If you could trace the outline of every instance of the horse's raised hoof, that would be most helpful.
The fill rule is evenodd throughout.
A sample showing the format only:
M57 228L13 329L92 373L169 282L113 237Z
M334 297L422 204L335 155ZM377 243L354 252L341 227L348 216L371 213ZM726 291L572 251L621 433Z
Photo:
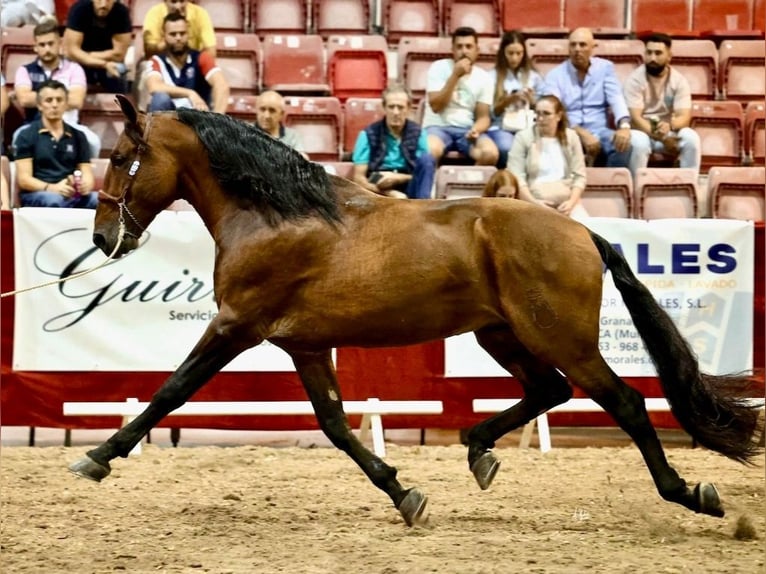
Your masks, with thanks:
M699 483L695 488L694 493L697 499L699 506L699 512L717 517L723 517L725 514L717 489L713 484L707 483Z
M68 470L77 476L98 482L110 474L111 469L107 462L106 466L98 463L86 456L70 465Z
M488 489L492 482L499 468L500 463L492 452L487 451L478 459L474 462L470 469L482 490Z
M428 514L425 512L428 499L419 489L414 488L409 490L405 497L402 500L398 508L408 527L409 526L422 526L428 521Z

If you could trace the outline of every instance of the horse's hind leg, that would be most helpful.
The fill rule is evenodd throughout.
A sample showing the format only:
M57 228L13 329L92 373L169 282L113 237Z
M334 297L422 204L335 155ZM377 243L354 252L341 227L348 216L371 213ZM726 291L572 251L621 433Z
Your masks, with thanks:
M291 353L296 368L314 408L318 422L322 430L335 446L350 456L365 473L375 486L387 493L401 514L408 526L425 523L426 517L425 510L427 499L418 489L404 489L396 479L397 469L386 464L366 448L352 432L342 405L342 399L330 353L330 351L313 353Z
M694 511L720 517L725 514L716 489L712 484L700 483L692 490L667 461L660 441L647 413L643 396L636 390L629 386L615 373L609 367L600 355L589 361L578 362L575 367L565 370L572 383L581 388L603 408L633 440L641 452L658 490L663 499L680 504Z
M572 395L571 388L563 376L551 366L537 358L521 344L508 326L502 325L483 328L475 333L478 342L497 362L516 377L525 392L521 401L512 407L476 425L468 432L468 464L480 487L485 490L489 487L500 464L490 449L494 447L496 440L511 431L527 423L549 409L570 399Z

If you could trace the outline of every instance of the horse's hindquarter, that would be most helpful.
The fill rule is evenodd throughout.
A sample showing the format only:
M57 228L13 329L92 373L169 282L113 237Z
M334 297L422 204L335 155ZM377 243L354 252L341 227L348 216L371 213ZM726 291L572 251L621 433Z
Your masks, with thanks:
M346 203L343 223L335 230L324 224L288 225L266 242L253 247L252 261L260 261L240 274L242 285L232 286L239 300L244 292L251 297L238 303L258 315L251 318L265 331L260 335L286 347L403 345L430 340L477 329L488 324L508 322L507 309L514 297L525 297L528 290L511 289L508 284L531 281L551 265L542 262L555 233L539 236L539 223L524 221L530 217L529 210L520 209L508 200L449 201L364 200ZM552 214L556 221L566 219Z

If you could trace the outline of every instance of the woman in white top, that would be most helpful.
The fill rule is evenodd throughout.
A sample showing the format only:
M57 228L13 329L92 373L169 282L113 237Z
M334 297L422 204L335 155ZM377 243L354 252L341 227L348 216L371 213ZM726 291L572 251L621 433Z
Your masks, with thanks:
M525 48L525 37L519 30L513 30L503 34L496 56L495 66L489 72L493 87L493 104L491 110L492 125L486 135L493 139L500 153L497 168L506 168L507 156L513 141L514 133L526 127L525 122L533 123L533 107L537 98L545 93L545 84L543 78L532 65Z
M535 104L536 125L517 133L509 155L508 168L518 179L518 198L524 200L552 208L565 215L578 219L589 216L579 200L586 186L585 160L579 138L574 130L569 128L566 113L560 100L554 95L544 95Z

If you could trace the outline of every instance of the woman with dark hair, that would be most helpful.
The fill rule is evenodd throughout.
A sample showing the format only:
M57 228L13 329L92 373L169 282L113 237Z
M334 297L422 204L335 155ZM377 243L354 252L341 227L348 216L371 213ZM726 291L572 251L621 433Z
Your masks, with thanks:
M500 152L498 168L506 167L507 155L513 141L514 133L531 125L534 120L533 106L537 98L545 92L545 85L542 75L534 69L526 52L525 37L520 31L514 30L503 34L496 56L495 67L489 71L494 86L492 111L492 125L487 133L494 141Z
M524 200L552 208L565 215L578 219L589 216L579 200L586 186L585 160L579 138L574 130L568 127L566 112L560 100L554 95L544 95L535 103L536 124L517 133L509 155L508 168L518 179L518 198Z

